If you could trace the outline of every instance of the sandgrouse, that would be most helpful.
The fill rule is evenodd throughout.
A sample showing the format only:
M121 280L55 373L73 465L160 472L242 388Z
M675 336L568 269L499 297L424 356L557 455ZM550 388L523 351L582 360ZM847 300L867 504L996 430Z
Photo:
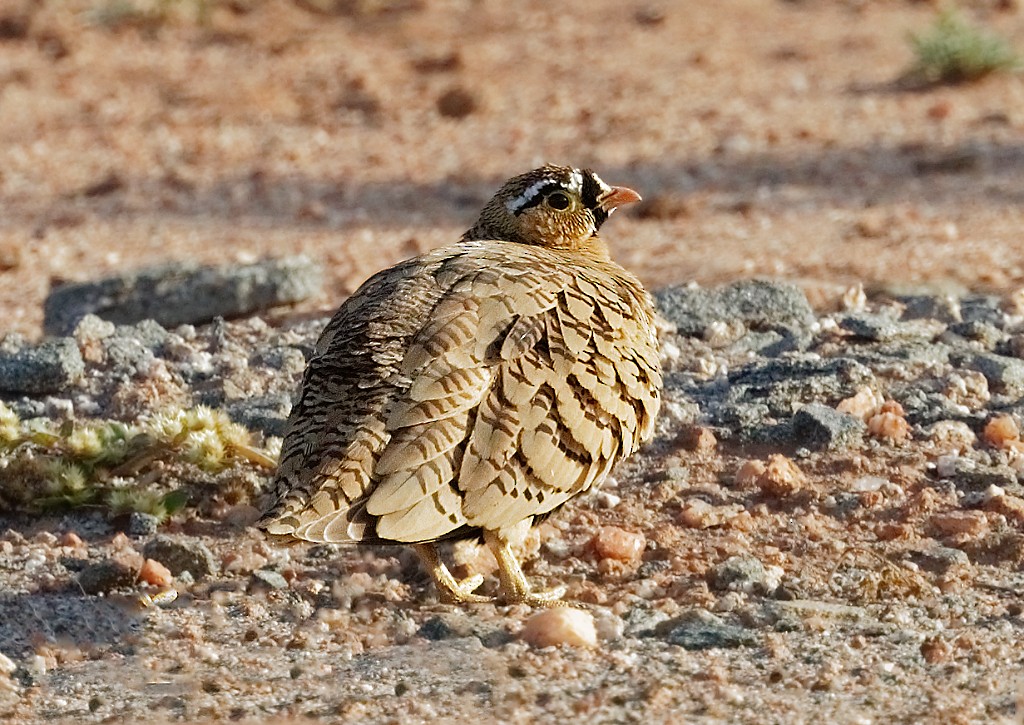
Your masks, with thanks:
M609 186L592 171L549 165L510 179L485 206L475 224L457 243L401 263L374 275L343 304L322 334L306 370L299 399L291 413L275 483L276 503L260 523L268 532L320 543L412 543L432 574L442 598L456 602L491 601L474 593L484 577L454 578L438 555L436 542L481 537L496 557L505 602L557 606L564 591L532 592L508 543L574 497L600 485L617 461L629 455L652 436L662 382L651 298L635 277L612 261L597 231L617 207L641 199L633 189Z

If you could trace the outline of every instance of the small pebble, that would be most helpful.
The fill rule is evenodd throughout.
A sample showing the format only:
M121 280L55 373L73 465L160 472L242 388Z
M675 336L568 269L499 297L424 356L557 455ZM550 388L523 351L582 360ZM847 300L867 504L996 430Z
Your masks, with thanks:
M780 454L774 454L769 457L764 471L756 480L756 485L767 495L779 497L789 496L801 490L805 482L804 475L797 465L790 459Z
M605 526L600 528L591 541L591 546L597 556L601 559L613 559L621 561L634 561L639 559L646 545L645 534L630 532L615 526Z
M162 587L169 586L173 580L173 576L168 568L159 562L152 559L146 559L139 572L139 579L151 585Z
M976 537L986 532L989 526L987 518L983 512L971 510L972 511L951 511L933 515L931 519L932 524L944 534L954 536L961 535L971 537Z
M858 417L865 422L881 408L884 402L882 395L869 386L861 386L857 391L854 396L844 399L836 407L836 411Z
M595 647L597 643L597 634L593 616L589 612L568 607L560 607L542 611L532 616L526 623L520 635L521 640L534 647L541 648L550 646L565 645L580 647Z
M74 548L84 547L84 541L74 532L66 532L61 539L61 546L65 547Z
M1010 415L995 415L986 425L983 432L983 438L987 444L997 448L1007 448L1020 441L1020 431L1016 420Z

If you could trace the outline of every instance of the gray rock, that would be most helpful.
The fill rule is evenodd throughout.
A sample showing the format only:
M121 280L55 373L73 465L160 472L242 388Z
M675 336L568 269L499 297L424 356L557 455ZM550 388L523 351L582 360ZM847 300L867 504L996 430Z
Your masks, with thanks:
M831 405L854 394L860 386L871 384L874 380L872 372L855 360L844 357L827 358L787 358L776 358L755 362L730 374L724 402L726 408L733 408L763 404L771 416L781 419L789 419L802 404L823 401ZM721 399L721 392L709 387L708 391L714 398ZM744 418L740 411L732 411L740 418Z
M280 590L288 588L288 583L284 576L277 572L265 569L261 569L253 572L250 583L250 589L266 588Z
M936 545L923 550L910 553L910 559L921 568L936 574L943 574L951 568L969 565L971 561L965 552L955 548Z
M746 280L712 290L679 286L662 289L655 293L656 305L663 316L676 325L680 334L700 337L711 322L738 320L755 329L768 329L783 326L807 327L814 321L814 315L805 295L797 286L783 283L757 280Z
M160 520L156 516L136 511L129 514L128 518L127 533L132 536L149 536L155 534L159 527Z
M154 319L144 319L133 325L122 325L117 327L115 334L122 337L130 337L154 352L158 351L167 341L171 334L167 329Z
M44 305L44 329L51 334L68 334L87 313L120 324L131 324L150 318L165 327L189 323L206 323L217 317L233 317L308 298L319 292L322 276L319 267L304 255L239 266L211 267L165 265L99 281L67 284L52 290Z
M987 350L992 350L1009 338L1008 334L991 323L974 320L951 324L948 329L948 334L956 335L967 340L979 343Z
M837 450L854 447L862 441L866 426L860 419L848 414L842 413L828 406L814 403L803 406L793 417L791 426L792 430L793 443L814 450Z
M636 606L626 612L623 617L624 625L624 634L629 637L639 637L652 636L660 625L669 619L668 615L661 611L651 609L645 606Z
M78 576L77 580L82 589L86 594L93 595L104 593L123 587L131 586L136 578L136 573L127 567L115 561L107 559L87 566Z
M497 627L490 623L482 622L471 614L460 610L455 610L439 613L425 621L418 630L416 635L432 641L438 641L470 638L480 640L486 647L499 646L511 640L511 635L502 627Z
M981 353L974 355L968 355L960 359L960 364L968 368L982 373L985 377L992 392L1014 397L1021 397L1024 393L1024 361L1019 359L991 353Z
M197 579L210 575L217 570L217 564L211 551L202 542L188 541L182 542L167 536L158 536L147 543L143 551L145 557L154 559L164 565L177 577L181 572L188 571Z
M902 303L905 307L903 314L903 319L935 319L948 324L962 322L960 303L956 296L949 295L908 295L896 297Z
M994 295L971 295L961 298L960 303L961 318L965 322L981 322L990 324L1001 329L1006 326L1006 316L1001 307L1000 297Z
M859 312L844 316L838 321L839 326L859 337L874 341L886 341L899 336L901 332L901 326L897 321L894 313L888 312L875 313Z
M70 386L80 379L85 369L84 362L75 340L71 338L49 339L36 346L22 346L5 342L0 348L0 391L12 393L42 394L57 392Z
M259 430L268 435L283 437L292 405L291 395L282 393L256 397L233 402L226 407L226 411L233 421L243 425L250 430Z
M714 614L702 609L691 609L683 614L663 622L655 628L654 634L668 642L682 647L688 650L703 650L719 648L735 648L743 646L756 646L759 641L757 635L743 627L728 624Z
M126 336L116 335L106 339L104 345L108 364L117 374L126 375L130 377L135 375L141 370L148 368L154 358L153 353L138 340Z
M768 572L761 561L751 555L739 555L730 557L713 568L709 573L708 580L712 588L722 591L733 591L764 595L768 594L776 588L779 583Z

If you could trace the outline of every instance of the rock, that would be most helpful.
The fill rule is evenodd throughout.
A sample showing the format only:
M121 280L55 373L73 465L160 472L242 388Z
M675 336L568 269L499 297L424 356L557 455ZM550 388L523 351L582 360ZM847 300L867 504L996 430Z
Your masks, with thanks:
M132 338L118 335L108 338L105 342L104 347L106 355L106 361L116 374L133 377L143 370L148 369L154 358L153 353L139 341Z
M17 665L8 657L2 653L0 653L0 675L9 676L13 674L17 669Z
M569 607L546 609L530 617L526 622L520 636L522 640L534 647L541 648L551 646L566 645L578 647L593 647L597 645L597 635L593 616L589 612Z
M901 327L896 320L894 313L883 312L879 313L860 312L848 315L841 318L838 323L840 327L852 333L858 337L873 341L885 341L890 340L900 335Z
M774 591L779 586L781 579L781 571L776 567L765 567L762 562L752 555L738 555L730 557L712 569L709 575L709 584L716 590L736 591L751 594L767 595Z
M250 584L250 589L267 588L279 590L288 589L288 583L284 576L277 572L265 568L252 572Z
M663 316L676 325L680 334L700 337L711 323L717 321L740 321L754 329L768 329L788 326L807 327L814 321L814 315L805 295L797 286L783 283L755 280L746 280L712 290L679 286L662 289L655 293L656 305Z
M710 423L727 435L738 436L740 440L778 445L781 440L792 439L791 428L778 428L771 419L787 420L803 405L822 402L832 405L855 394L862 386L874 384L875 379L870 369L854 360L847 358L828 359L792 357L756 361L729 374L728 387L722 388L720 381L713 381L689 393L694 397L701 399ZM670 376L666 384L670 391L674 381Z
M638 562L645 548L646 540L643 533L631 532L616 526L602 526L595 534L589 544L598 559L611 559L629 562Z
M217 317L233 317L308 298L319 291L321 283L320 268L305 256L296 256L250 264L219 267L164 265L98 281L66 284L51 291L44 305L44 329L51 334L68 334L84 316L90 313L116 323L129 325L149 318L166 327L189 323L206 323Z
M691 609L683 614L665 621L655 627L654 635L672 644L691 650L703 650L719 648L734 648L744 646L756 646L760 639L753 633L742 627L725 623L722 619L704 609Z
M180 542L168 536L157 536L146 544L143 551L145 557L156 560L165 565L177 578L182 572L187 571L197 579L214 573L218 568L212 552L202 543L192 541Z
M278 393L235 401L226 406L226 411L231 419L251 430L258 430L268 435L283 437L292 405L292 399L290 394Z
M1002 330L992 324L976 320L972 320L949 325L947 334L956 335L967 340L979 343L987 350L993 350L1009 339L1009 335Z
M626 612L623 618L625 635L631 637L642 637L653 636L658 626L669 619L668 615L664 612L644 606L636 606Z
M970 560L967 554L959 549L939 545L935 545L930 548L910 553L910 559L921 568L933 573L942 574L952 568L960 566L966 566L970 564Z
M128 517L127 533L132 536L150 536L156 533L158 529L160 521L156 516L140 512L131 512Z
M173 576L167 567L159 562L152 559L146 559L143 564L139 572L139 579L152 586L163 587L169 586L173 581Z
M433 616L425 621L417 632L418 636L422 637L427 640L436 641L466 636L466 632L465 628L458 628L453 627L450 621L451 617Z
M1006 324L1006 316L1001 307L1001 301L998 295L971 295L963 297L960 301L960 309L962 322L980 322L990 324L1000 329L1004 328Z
M83 569L77 578L79 584L85 593L91 595L106 593L118 588L131 586L135 582L136 573L126 566L110 559L102 561L89 565Z
M991 353L979 353L979 354L963 356L959 360L962 366L982 373L988 382L990 390L994 392L1018 398L1024 395L1024 361L1019 359Z
M791 424L793 444L815 450L839 450L855 447L861 443L865 429L865 423L855 416L840 412L828 406L813 403L803 406L794 416Z
M904 306L903 319L935 319L948 324L962 322L960 303L956 296L948 295L941 296L935 295L908 295L896 297Z
M70 338L58 338L45 341L36 346L22 346L18 340L9 336L0 347L0 391L10 393L41 394L57 392L69 387L79 380L84 373L85 365L76 342Z

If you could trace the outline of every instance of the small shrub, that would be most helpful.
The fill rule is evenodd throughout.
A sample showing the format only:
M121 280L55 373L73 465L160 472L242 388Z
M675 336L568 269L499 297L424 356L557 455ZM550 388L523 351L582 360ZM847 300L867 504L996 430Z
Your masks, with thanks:
M940 12L929 31L921 34L911 34L909 40L915 55L915 61L905 75L908 80L924 83L959 83L977 80L995 72L1016 69L1019 64L1019 58L1005 39L991 34L968 23L954 9L947 9Z
M163 411L130 426L116 421L70 421L57 425L45 419L23 421L0 401L0 510L43 510L91 505L105 506L117 514L134 511L155 515L161 522L181 509L188 501L188 493L150 487L161 479L165 466L192 465L209 475L243 467L271 470L276 466L277 451L260 449L253 444L251 432L230 420L224 412L203 406Z

